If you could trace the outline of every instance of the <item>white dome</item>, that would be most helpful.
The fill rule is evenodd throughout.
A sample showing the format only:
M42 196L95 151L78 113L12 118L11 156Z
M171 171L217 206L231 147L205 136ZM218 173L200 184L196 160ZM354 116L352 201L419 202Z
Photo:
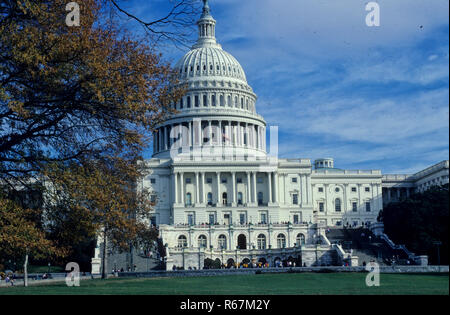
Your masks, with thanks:
M154 136L154 157L165 158L181 155L187 158L193 153L210 158L213 153L221 157L231 152L236 156L266 156L266 141L265 136L266 124L262 116L258 115L256 111L256 101L257 97L247 82L245 72L237 60L217 43L215 36L215 29L216 21L211 17L208 1L204 0L203 14L197 23L199 30L199 36L197 42L190 51L185 54L175 66L175 70L178 74L179 84L186 85L186 91L179 101L172 104L173 109L177 111L158 126ZM198 152L199 147L204 152Z
M199 47L201 48L196 48L190 51L177 63L175 67L179 74L179 80L185 80L190 78L209 77L232 78L241 80L247 83L245 73L242 67L236 59L230 54L219 47Z

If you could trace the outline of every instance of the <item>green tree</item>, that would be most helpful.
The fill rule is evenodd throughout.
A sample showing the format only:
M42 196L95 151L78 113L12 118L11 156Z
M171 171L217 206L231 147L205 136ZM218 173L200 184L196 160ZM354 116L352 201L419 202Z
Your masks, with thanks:
M435 242L442 242L440 249L441 263L448 264L449 234L449 186L448 185L434 187L422 193L417 193L411 196L411 198L400 202L388 204L380 213L379 219L384 225L386 234L397 244L404 244L408 249L417 254L425 254L429 256L431 263L437 264L437 246Z

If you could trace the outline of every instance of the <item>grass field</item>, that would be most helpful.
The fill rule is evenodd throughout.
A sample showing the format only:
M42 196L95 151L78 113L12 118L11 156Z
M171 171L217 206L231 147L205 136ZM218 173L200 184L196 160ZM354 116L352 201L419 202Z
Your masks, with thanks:
M125 278L104 280L91 280L81 281L80 287L68 287L64 284L59 284L24 287L0 288L0 295L5 294L84 294L93 295L97 294L142 295L234 295L275 295L279 294L292 295L304 294L308 295L349 294L431 294L449 295L449 274L380 274L380 287L366 287L365 282L366 273L302 273L300 274L270 274L203 277L169 278L139 279L134 278L130 279Z

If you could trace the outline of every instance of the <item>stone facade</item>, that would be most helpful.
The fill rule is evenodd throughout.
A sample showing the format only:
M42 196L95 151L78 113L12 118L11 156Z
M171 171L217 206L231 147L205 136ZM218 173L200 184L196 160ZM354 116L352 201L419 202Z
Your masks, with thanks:
M181 84L188 85L186 95L172 107L178 112L159 125L153 135L153 157L142 162L146 172L145 178L137 183L137 189L149 191L152 199L156 204L148 222L159 227L161 239L168 252L167 267L203 268L204 258L217 259L224 265L231 259L238 263L248 260L265 260L273 265L276 258L301 260L306 266L342 263L335 256L336 250L332 245L321 242L323 232L319 226L367 226L376 222L378 214L383 207L383 190L387 187L389 178L382 175L380 170L338 170L332 158L318 159L312 163L310 159L277 159L277 135L275 127L268 130L264 118L256 113L257 96L247 82L244 70L237 60L222 49L215 39L215 23L206 0L202 15L198 21L199 35L197 43L175 66ZM267 152L267 141L271 146Z

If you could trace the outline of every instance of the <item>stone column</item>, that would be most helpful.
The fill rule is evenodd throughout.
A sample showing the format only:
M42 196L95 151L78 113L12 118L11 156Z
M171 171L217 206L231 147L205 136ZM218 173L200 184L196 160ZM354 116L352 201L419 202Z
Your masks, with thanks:
M232 172L232 206L235 207L236 205L236 173L234 172Z
M278 174L275 172L273 173L274 177L274 200L273 200L276 204L278 201Z
M197 205L201 203L200 200L200 195L199 178L199 173L197 172L195 173L196 179L196 203Z
M178 194L178 173L176 172L174 172L174 182L175 198L175 204L178 204L179 203Z
M223 140L222 125L222 121L219 121L219 130L218 134L219 140L219 146L222 146L223 144Z
M229 146L232 146L233 145L232 140L232 134L231 125L231 121L228 121L228 136Z
M273 173L269 172L267 174L268 179L269 195L269 204L273 203L272 202L272 174Z
M307 204L311 204L313 203L312 194L311 180L311 176L309 174L307 175L306 176L306 190Z
M246 134L245 139L246 139L245 148L248 148L249 146L249 134L248 123L245 123L245 136Z
M212 121L210 120L208 121L209 129L209 145L211 146L213 145L212 132Z
M201 185L200 183L201 191L201 202L202 204L206 204L206 200L207 200L205 192L205 188L206 174L205 172L201 172Z
M192 120L191 122L188 122L189 138L188 136L189 142L188 144L190 148L191 146L192 148L193 144L194 140L193 142L192 124Z
M247 182L247 204L251 204L252 202L251 193L251 189L250 184L251 186L250 177L250 172L246 172Z
M220 172L216 172L217 184L217 206L220 207L221 205L222 200L221 202L222 197L221 199L220 181L220 177L221 173Z
M257 176L257 172L252 172L253 178L253 200L254 204L257 204L258 200L257 202L257 182L256 178Z
M177 135L180 135L180 141L177 143L179 143L179 147L182 147L183 145L184 138L183 135L184 137L183 132L183 128L182 124L179 124L178 126L178 130Z
M182 172L180 172L180 186L181 204L183 205L185 204L184 197L184 173Z

